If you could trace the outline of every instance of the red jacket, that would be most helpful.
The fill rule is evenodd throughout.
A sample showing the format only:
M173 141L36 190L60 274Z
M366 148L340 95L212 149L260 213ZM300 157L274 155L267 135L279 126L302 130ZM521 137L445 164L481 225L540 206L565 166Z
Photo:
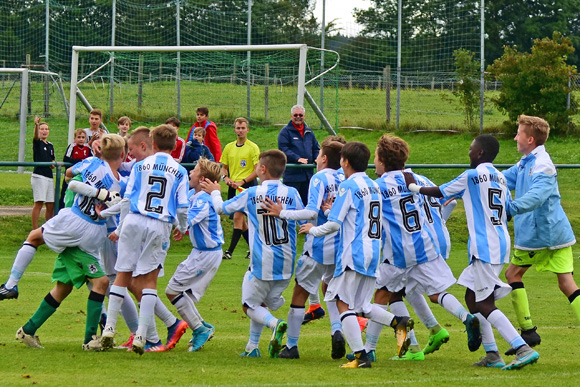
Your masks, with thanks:
M197 122L192 126L188 134L187 138L187 142L193 141L193 130L197 127L203 127L206 132L204 143L210 150L215 159L216 162L219 162L221 157L222 151L221 144L217 135L217 127L215 123L207 120L201 124Z

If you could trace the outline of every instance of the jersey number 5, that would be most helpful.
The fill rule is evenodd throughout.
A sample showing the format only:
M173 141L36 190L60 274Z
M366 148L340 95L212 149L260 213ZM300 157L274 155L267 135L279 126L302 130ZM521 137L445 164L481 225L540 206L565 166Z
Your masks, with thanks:
M151 205L154 198L158 198L163 199L165 196L166 187L167 183L166 178L161 176L154 176L150 175L148 179L148 183L151 187L152 191L148 192L146 196L145 211L155 213L161 214L164 207L161 205L155 206ZM158 189L154 191L156 183L159 183Z
M491 211L492 209L492 215L494 210L498 211L497 212L497 216L491 216L490 219L491 223L495 226L502 226L502 221L503 207L501 204L502 190L495 188L488 188L488 204ZM496 197L497 199L500 203L496 203Z

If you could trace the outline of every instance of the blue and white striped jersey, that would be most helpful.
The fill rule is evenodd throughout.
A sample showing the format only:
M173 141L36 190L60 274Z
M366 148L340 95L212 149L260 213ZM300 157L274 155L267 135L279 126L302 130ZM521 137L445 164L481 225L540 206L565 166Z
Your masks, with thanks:
M129 198L131 206L129 211L154 218L172 224L177 214L177 208L188 207L187 195L188 189L188 172L172 158L169 153L159 152L135 164L132 169L124 198Z
M199 250L213 250L220 247L224 244L223 231L219 215L215 211L210 195L202 191L196 193L194 189L191 189L188 194L189 205L188 214L189 237L193 246Z
M126 161L122 163L121 164L118 170L118 171L122 176L126 177L130 176L130 175L132 168L136 162L135 159L130 160L132 161Z
M318 212L315 226L319 226L327 222L327 218L324 213L320 208L323 200L333 199L338 191L338 188L342 181L334 169L326 168L316 173L311 179L309 185L308 202L306 209ZM322 237L316 237L306 234L303 252L320 264L329 265L335 263L335 257L340 241L340 236L339 232L335 232Z
M406 268L431 261L441 256L438 249L427 226L427 219L424 209L424 199L422 195L414 194L408 190L402 170L385 172L376 182L380 188L382 196L382 210L384 222L383 227L383 246L382 260L399 268Z
M120 192L123 196L127 183L127 178L124 178L119 175L119 180L116 179L108 163L96 157L89 157L78 163L72 167L72 173L76 175L80 174L84 183L96 188L103 188L112 191ZM73 205L71 209L74 213L87 221L96 224L105 224L106 220L99 218L95 211L94 206L96 198L82 195L77 193L75 197Z
M339 190L328 219L341 225L340 234L340 242L335 261L336 267L334 275L336 278L348 269L353 270L366 276L375 277L380 258L382 214L382 203L380 190L377 184L363 172L353 174L339 186Z
M423 196L423 207L427 222L426 225L432 236L436 245L439 249L441 255L444 259L448 259L451 247L450 236L442 214L442 207L444 202L437 198L428 196ZM432 187L437 186L425 176L414 173L415 179L418 185L428 187Z
M262 204L267 197L274 201L279 200L284 210L299 210L304 208L298 192L295 188L283 185L279 180L265 180L258 186L251 187L240 193L233 198L223 203L222 209L225 214L229 215L235 212L245 212L248 216L249 237L251 256L250 269L255 276L262 280L281 280L290 278L293 274L296 251L296 221L277 218L277 217L262 215L268 211L262 208Z
M507 226L506 207L511 199L511 195L508 189L504 175L500 172L490 163L482 163L475 168L466 171L456 178L440 187L441 192L447 197L454 197L463 198L469 234L468 247L469 261L473 257L492 264L503 264L509 262L510 252L510 237Z

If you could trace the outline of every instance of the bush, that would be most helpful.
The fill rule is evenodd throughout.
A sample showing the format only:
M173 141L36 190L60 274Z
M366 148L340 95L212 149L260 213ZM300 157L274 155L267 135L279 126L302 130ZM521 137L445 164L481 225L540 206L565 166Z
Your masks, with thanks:
M459 49L454 51L453 55L455 59L456 77L458 80L455 84L453 95L458 98L463 108L465 116L465 123L469 130L475 129L475 120L476 112L480 102L479 89L479 81L477 77L479 73L479 63L473 59L475 54L468 50L464 49Z

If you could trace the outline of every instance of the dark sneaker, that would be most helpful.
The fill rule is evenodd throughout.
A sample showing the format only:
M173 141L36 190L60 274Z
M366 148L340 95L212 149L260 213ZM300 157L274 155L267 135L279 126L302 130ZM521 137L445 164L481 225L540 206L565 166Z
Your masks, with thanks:
M14 286L14 287L10 289L6 288L5 284L0 285L0 300L9 299L17 299L19 295L19 294L17 286Z
M480 331L479 327L480 327L478 318L471 314L468 314L467 319L463 322L466 328L467 335L468 341L468 349L472 352L477 351L481 345L482 340Z
M535 347L541 343L541 339L540 335L536 332L537 328L538 327L533 327L532 329L526 330L522 330L521 332L521 336L524 341L531 347ZM505 353L506 356L512 356L516 354L517 350L513 348L509 348Z
M505 365L505 363L498 352L487 352L485 356L481 358L478 362L472 364L472 366L480 367L499 368L503 368Z
M332 342L331 340L332 346L331 355L332 359L340 359L344 357L346 353L345 342L344 336L343 335L341 331L336 331L332 336Z
M250 259L251 255L250 251L248 250L246 255L245 258L246 259Z
M231 260L232 258L232 253L227 250L223 253L222 259L225 260Z
M371 362L365 351L360 352L362 353L358 353L354 355L354 359L350 361L347 363L341 365L340 368L371 368Z
M372 351L367 352L367 356L369 361L372 363L372 362L376 362L376 354L375 350L370 350ZM355 359L355 354L353 353L349 353L345 355L347 360L351 361Z
M278 355L278 358L291 359L299 359L299 352L297 346L295 346L289 349L286 345L284 345L281 351Z
M312 309L308 308L310 309L305 313L302 325L306 324L314 320L323 318L326 314L324 310L321 306L317 306L319 307Z

